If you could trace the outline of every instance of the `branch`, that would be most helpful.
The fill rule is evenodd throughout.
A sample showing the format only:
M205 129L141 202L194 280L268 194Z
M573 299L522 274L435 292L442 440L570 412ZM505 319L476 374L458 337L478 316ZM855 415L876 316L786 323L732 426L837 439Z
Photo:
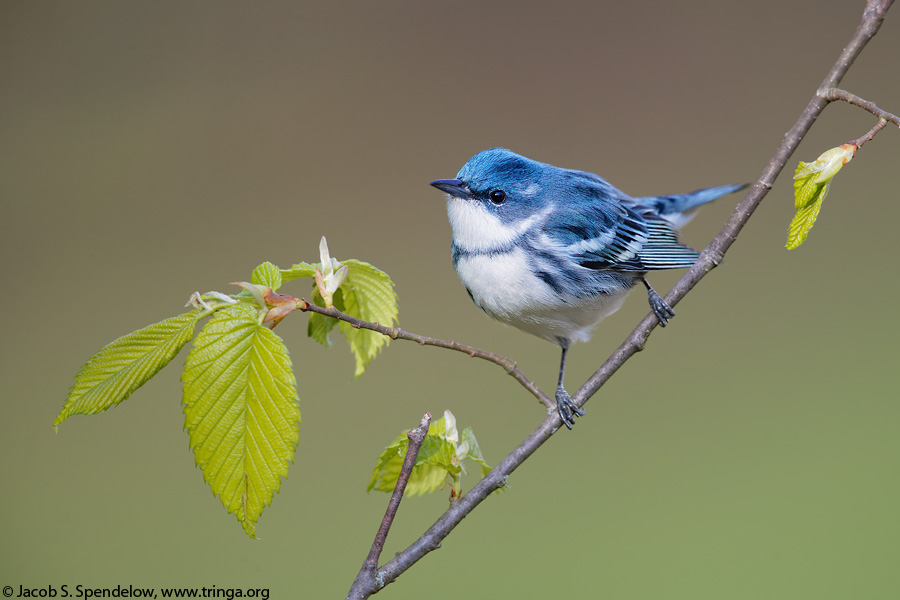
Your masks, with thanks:
M858 150L865 142L872 140L877 133L886 127L888 121L883 118L881 118L867 133L851 142Z
M820 88L817 94L823 99L829 102L840 100L864 109L880 119L890 122L900 127L900 117L884 110L876 106L874 102L868 101L845 90L834 87Z
M510 474L555 433L561 424L558 414L552 411L530 435L484 478L456 502L418 539L382 567L376 576L377 586L371 593L390 583L426 554L440 547L441 542L471 511L493 491L504 485ZM811 100L795 124L785 136L768 164L746 197L738 205L726 225L702 252L697 262L666 296L666 300L673 306L680 300L707 274L721 262L725 254L772 185L829 100L818 93ZM879 29L893 0L868 0L861 23L824 80L819 90L836 88L860 52ZM581 407L630 357L643 348L647 338L659 322L651 313L644 318L621 345L578 391L573 399Z
M371 549L358 574L347 597L349 599L363 599L369 597L375 590L380 589L376 581L376 571L379 559L388 534L398 509L421 447L428 431L431 419L431 414L426 412L422 418L418 427L409 431L407 435L408 443L407 452L402 465L398 480L390 499L385 515L373 542Z
M503 356L450 340L444 340L416 334L408 332L398 327L388 327L381 324L362 320L344 313L333 307L325 308L312 304L302 299L296 308L303 312L314 312L346 322L355 328L372 330L394 339L413 341L421 345L434 346L453 350L464 353L472 357L486 360L500 366L549 409L556 408L556 403L552 400L532 381L527 378L512 360Z
M878 121L867 134L851 142L858 148L871 139L881 130L885 128L888 122L892 123L900 127L900 117L884 110L875 105L874 102L868 101L842 89L832 87L828 88L823 88L818 91L818 95L829 102L840 100L863 109L878 117Z

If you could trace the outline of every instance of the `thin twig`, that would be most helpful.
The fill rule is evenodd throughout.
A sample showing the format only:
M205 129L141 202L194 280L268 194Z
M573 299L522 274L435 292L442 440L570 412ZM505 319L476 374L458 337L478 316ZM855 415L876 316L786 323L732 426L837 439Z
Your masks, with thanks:
M868 141L872 140L877 133L883 129L884 129L888 122L885 118L880 118L876 124L865 134L851 143L855 145L857 149L859 148Z
M441 541L482 501L493 491L504 485L510 474L555 433L562 421L554 411L516 448L484 478L458 500L419 538L379 569L376 579L382 587L392 582L413 564L440 545ZM702 253L696 264L676 285L665 298L673 305L682 298L709 272L718 264L762 199L767 193L806 133L829 101L817 94L809 103L791 130L787 133L760 177L745 198L737 207L726 225ZM868 0L860 25L826 77L820 89L835 88L867 43L878 31L893 0ZM653 314L646 316L625 341L579 390L574 399L580 405L596 392L621 365L636 352L642 349L646 340L658 322Z
M512 360L503 356L450 340L444 340L416 334L406 331L398 327L388 327L378 323L365 321L346 314L334 308L325 308L312 304L305 300L301 300L296 309L305 312L313 312L344 321L356 328L372 330L394 339L413 341L421 345L434 346L461 352L475 358L480 358L501 366L509 374L549 409L556 408L556 403L552 400L531 380L527 378Z
M843 101L868 111L879 119L875 126L866 134L859 138L851 142L858 148L868 141L872 140L877 133L886 127L889 122L900 127L900 116L895 115L878 107L875 103L864 99L845 90L834 87L822 88L818 91L818 95L829 102L838 101Z
M878 107L875 103L864 99L845 90L834 87L825 87L818 90L818 95L825 100L829 102L838 101L843 101L864 109L880 119L883 119L900 127L900 116L895 115Z
M427 411L420 421L419 426L407 432L408 444L407 450L398 479L390 499L387 509L367 557L359 571L348 595L348 600L364 599L382 587L376 579L376 571L379 559L405 490L423 442L426 436L432 416Z

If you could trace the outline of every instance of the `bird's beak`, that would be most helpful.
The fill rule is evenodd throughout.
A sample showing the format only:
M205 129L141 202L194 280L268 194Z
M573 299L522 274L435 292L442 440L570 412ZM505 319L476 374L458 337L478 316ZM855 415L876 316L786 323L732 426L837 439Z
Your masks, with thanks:
M467 199L471 198L471 193L467 187L461 180L455 179L444 179L431 182L430 185L455 197L463 199Z

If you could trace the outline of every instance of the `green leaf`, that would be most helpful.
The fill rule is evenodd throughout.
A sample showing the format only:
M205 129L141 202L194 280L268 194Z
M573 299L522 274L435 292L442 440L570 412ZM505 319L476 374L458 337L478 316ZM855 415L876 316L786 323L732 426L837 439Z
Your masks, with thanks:
M288 470L299 440L298 427L300 420L296 384L287 350L279 337L258 322L258 311L252 306L241 304L221 309L199 333L187 358L183 375L185 427L190 435L190 446L207 482L229 513L233 513L249 536L255 537L255 526L265 506L270 504Z
M390 444L385 449L378 458L367 488L367 492L376 489L379 491L391 491L396 484L402 464L401 449L405 444L408 448L408 439L405 434L401 434ZM397 459L398 456L400 459L395 466L391 466ZM403 449L403 456L405 456L405 449Z
M406 494L413 495L429 493L439 489L449 480L459 496L459 480L464 471L459 462L464 458L470 459L480 466L482 476L488 475L492 468L485 462L474 434L471 428L466 428L462 433L462 441L457 440L455 420L450 412L445 410L445 416L431 424L424 440L406 488ZM408 447L407 432L399 436L382 452L377 461L368 486L368 491L374 490L386 492L392 492L397 482ZM448 428L447 421L449 417L454 424Z
M334 294L333 303L337 309L351 316L370 322L376 322L389 327L395 325L399 310L396 294L390 276L368 263L351 258L338 263L349 268L346 278ZM389 342L389 338L379 333L365 329L357 329L344 322L339 322L340 331L345 336L355 359L355 377L361 376L371 361ZM329 347L331 342L328 336L338 322L331 318L310 312L308 336ZM314 277L317 268L321 269L321 265L302 262L281 271L283 281L304 277ZM314 286L312 302L320 307L326 305L319 290Z
M399 310L396 293L393 288L393 283L388 275L370 264L349 258L340 264L349 266L348 276L340 288L343 292L343 305L342 312L366 321L377 322L388 327L395 325ZM381 349L389 343L389 338L379 333L365 329L357 329L342 320L340 330L347 340L356 360L355 377L361 376L368 365Z
M282 269L280 272L282 277L282 281L285 282L304 277L315 277L315 270L318 265L301 262L294 265L289 269Z
M471 427L468 427L462 431L462 440L468 443L468 453L466 457L479 465L481 469L482 477L487 476L493 468L486 463L473 431Z
M814 193L812 201L797 209L793 217L789 226L788 239L786 247L789 250L795 249L805 241L816 220L824 199L826 196L830 187L830 181L819 187Z
M442 486L450 473L451 469L459 473L459 468L451 465L450 458L453 454L452 444L430 429L424 440L405 491L406 495L419 495L435 491ZM408 439L406 433L397 437L380 456L369 482L368 491L374 490L391 493L396 485L408 448Z
M310 312L310 317L308 325L308 336L326 347L332 347L332 342L329 336L330 332L337 326L339 320L313 312ZM334 295L333 299L335 308L343 312L344 307L342 290L338 289ZM319 291L315 288L311 302L321 307L324 302Z
M100 412L122 402L163 368L193 336L196 324L201 314L198 309L146 327L119 338L103 348L84 365L76 376L64 407L54 421L54 428L73 414L92 414Z
M857 149L856 144L848 143L822 153L813 163L799 162L793 178L795 191L795 214L790 224L786 246L788 250L795 249L805 241L816 220L833 178L853 157Z
M273 291L277 291L282 284L282 276L281 271L277 266L272 263L267 261L256 267L252 274L251 283L259 285L264 285L270 287Z
M308 328L308 336L326 347L332 347L332 341L329 337L329 334L337 324L337 320L326 316L315 313L310 313Z

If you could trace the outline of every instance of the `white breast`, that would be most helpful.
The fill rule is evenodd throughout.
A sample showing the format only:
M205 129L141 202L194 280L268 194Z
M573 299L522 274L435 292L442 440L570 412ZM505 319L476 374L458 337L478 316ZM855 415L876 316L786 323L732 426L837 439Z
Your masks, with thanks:
M456 264L458 276L472 296L475 303L493 318L558 344L562 338L572 341L586 341L594 324L621 308L629 290L583 298L567 294L562 296L535 274L524 250L513 243L525 233L544 222L553 208L552 203L539 213L517 221L505 223L479 203L455 198L448 200L448 215L452 227L454 243L462 252Z
M523 250L518 248L509 252L493 255L484 254L460 257L456 266L459 278L469 291L477 305L493 318L555 343L562 338L572 341L587 341L593 326L622 306L629 290L622 290L617 293L593 296L588 298L562 297L541 279L533 274Z

